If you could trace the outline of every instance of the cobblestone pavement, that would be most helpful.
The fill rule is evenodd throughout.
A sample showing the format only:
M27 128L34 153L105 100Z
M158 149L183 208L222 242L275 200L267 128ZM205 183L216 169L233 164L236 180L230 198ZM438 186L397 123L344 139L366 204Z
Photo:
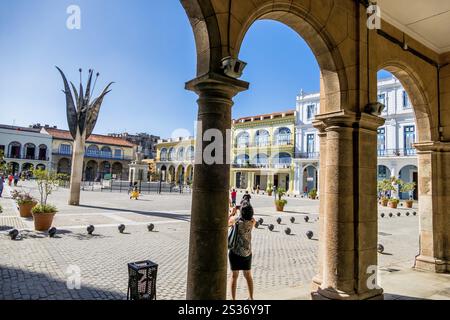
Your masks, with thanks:
M127 263L149 259L159 264L157 286L157 299L185 299L190 209L190 195L145 195L138 201L129 200L127 194L104 192L82 192L82 201L86 206L72 207L66 205L68 190L60 189L49 198L49 202L57 205L60 210L53 224L59 229L56 238L49 238L46 234L33 231L32 221L20 218L6 188L4 198L0 198L3 211L0 215L0 299L125 299L127 286ZM285 288L292 288L309 284L315 273L318 243L317 238L318 225L317 221L318 201L290 198L286 213L279 214L274 211L272 198L263 195L253 197L252 201L255 207L256 217L264 218L264 225L253 232L255 296ZM386 253L379 256L380 266L385 269L397 267L411 267L418 250L418 217L404 215L406 209L397 209L404 214L398 217L380 219L379 241L385 245ZM71 290L67 289L68 269L72 265L81 269L81 290ZM20 229L23 237L21 241L11 241L7 235L7 230L13 227ZM238 298L246 298L244 280L239 280ZM88 224L94 224L96 228L93 236L87 235L85 229ZM148 232L146 226L150 221L156 225L156 232ZM35 194L36 190L31 183L25 183L24 188ZM122 223L127 226L124 234L118 233L117 226ZM309 229L315 233L313 240L308 240L305 234ZM275 232L270 232L266 226L270 223L275 224ZM284 233L286 226L292 229L291 236ZM280 216L284 219L279 226L275 220ZM311 218L307 224L303 218L306 214ZM293 225L289 220L294 215L296 221Z

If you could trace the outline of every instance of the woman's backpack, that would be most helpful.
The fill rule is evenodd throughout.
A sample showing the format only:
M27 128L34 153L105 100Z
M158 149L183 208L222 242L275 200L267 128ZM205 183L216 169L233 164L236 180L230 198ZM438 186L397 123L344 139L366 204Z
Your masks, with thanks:
M228 235L228 249L233 249L236 245L238 233L238 223L240 219L230 227Z

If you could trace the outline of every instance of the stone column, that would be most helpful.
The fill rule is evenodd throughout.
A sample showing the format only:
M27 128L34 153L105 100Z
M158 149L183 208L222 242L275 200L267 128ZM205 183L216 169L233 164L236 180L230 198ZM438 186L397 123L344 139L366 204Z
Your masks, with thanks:
M199 96L198 105L199 105L196 144L196 153L192 202L187 283L187 300L226 300L227 271L227 224L230 165L228 148L232 147L227 142L227 130L231 130L231 111L233 103L232 98L239 92L248 89L248 83L213 73L209 73L187 83L186 88L196 92ZM207 164L202 154L211 142L203 140L204 133L209 129L217 130L224 136L219 142L223 142L223 164L217 163Z
M419 198L420 238L420 254L416 257L415 266L416 269L435 272L439 273L450 272L450 212L448 208L450 207L450 143L438 142L428 142L415 144L418 154L419 186L418 184Z
M70 205L78 206L80 202L80 191L83 172L84 149L85 147L85 134L80 135L78 128L76 138L74 141L72 160L71 174L70 183L70 197L68 203Z
M345 111L341 111L317 116L314 124L319 131L321 149L320 168L321 172L320 179L320 218L319 271L313 282L312 299L332 299L347 300L381 298L382 294L381 288L371 285L368 280L372 273L368 273L371 265L376 271L377 261L377 202L376 198L377 128L385 122L382 118L366 114L357 114Z

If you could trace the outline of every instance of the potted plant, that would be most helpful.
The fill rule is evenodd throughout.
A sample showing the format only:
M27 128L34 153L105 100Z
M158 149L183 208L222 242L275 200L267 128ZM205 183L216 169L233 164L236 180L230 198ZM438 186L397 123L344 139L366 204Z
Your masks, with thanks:
M32 210L33 215L34 219L35 230L40 231L44 231L48 230L51 226L53 221L54 215L58 212L55 206L47 204L47 200L49 195L57 188L59 181L56 173L45 170L40 169L33 171L40 195L40 200L39 204L35 206Z
M389 199L389 207L393 209L396 209L397 208L400 201L398 200L400 199L393 198L391 199Z
M32 209L37 203L37 202L29 193L22 191L20 191L16 189L11 194L12 197L16 202L19 208L19 212L21 217L26 218L31 218L32 216Z
M275 200L276 210L283 213L285 205L287 204L287 200L283 199L283 197L286 193L286 190L283 188L278 188L276 192L277 196L278 199Z
M412 182L408 183L402 183L400 189L401 192L404 193L409 193L410 197L410 200L406 200L405 203L407 208L412 208L413 206L414 200L412 200L412 196L411 193L414 192L414 191L416 187L416 183L415 182Z
M387 207L389 203L390 198L387 196L385 195L388 193L396 190L393 184L394 181L391 179L383 179L385 180L378 181L378 183L377 187L378 191L382 193L384 195L380 197L381 204L382 206Z
M317 191L314 187L314 189L310 190L308 194L308 196L309 198L314 200L317 199Z
M270 182L267 186L266 191L268 195L268 196L272 196L273 192L273 186Z

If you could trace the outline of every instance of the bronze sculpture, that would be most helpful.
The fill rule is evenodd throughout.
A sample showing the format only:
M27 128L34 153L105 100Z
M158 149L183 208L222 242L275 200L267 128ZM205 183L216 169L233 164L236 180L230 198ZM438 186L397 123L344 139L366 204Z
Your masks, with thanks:
M62 76L64 84L64 92L66 99L66 107L67 119L70 132L74 140L70 185L70 194L69 205L79 205L80 199L80 189L82 177L85 142L92 133L98 118L99 112L104 98L111 90L109 89L113 82L109 83L98 97L91 102L91 95L95 89L95 85L99 75L97 72L93 88L91 91L92 78L95 70L90 69L85 93L83 92L82 77L82 69L79 69L80 75L80 88L78 92L75 86L71 81L72 92L70 89L69 83L66 77L60 68L56 67Z

